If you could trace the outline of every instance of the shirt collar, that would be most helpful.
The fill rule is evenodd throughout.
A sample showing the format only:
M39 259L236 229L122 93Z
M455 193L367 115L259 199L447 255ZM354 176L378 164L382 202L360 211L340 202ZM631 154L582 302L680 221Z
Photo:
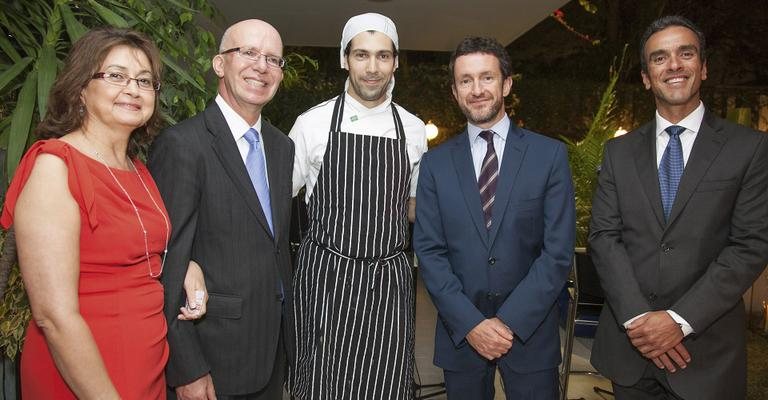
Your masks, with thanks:
M386 91L387 100L381 104L388 104L392 99L395 82L395 79L394 72L387 87L387 93ZM346 93L349 88L350 84L350 79L351 78L347 77L344 87L344 93Z
M387 110L392 102L392 98L390 94L387 94L385 101L378 105L372 108L367 107L358 101L354 98L345 90L344 94L345 96L344 102L346 107L350 107L356 115L361 116L359 117L370 115L377 114Z
M262 126L262 120L261 115L253 126L249 126L247 122L225 101L221 95L217 95L215 101L219 107L232 134L236 141L240 140L250 128L254 128L260 135Z
M655 115L656 127L656 135L660 136L669 126L676 125L684 127L686 131L690 131L694 133L698 133L705 114L705 108L702 102L700 100L699 106L682 120L675 124L671 123L661 116L657 110Z
M503 141L505 141L510 128L511 122L508 116L504 114L504 117L490 128L488 129L481 128L468 122L468 131L469 137L471 142L476 140L481 132L485 130L491 130L495 132Z

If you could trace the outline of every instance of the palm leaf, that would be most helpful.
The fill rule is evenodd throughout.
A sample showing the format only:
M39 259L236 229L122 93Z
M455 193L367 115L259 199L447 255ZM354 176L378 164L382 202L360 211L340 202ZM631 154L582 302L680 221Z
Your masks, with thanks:
M89 30L85 26L76 19L73 13L66 2L62 1L59 4L60 11L64 22L65 27L71 42L75 42Z
M46 34L37 64L38 66L38 79L37 90L38 108L41 119L45 114L47 108L48 94L56 77L57 69L56 47L62 30L62 17L57 5L53 10L49 18L48 30Z
M6 149L8 142L8 138L10 131L10 125L12 117L8 116L0 121L0 148Z
M126 20L121 16L113 11L93 0L88 0L88 3L93 7L95 12L107 23L113 26L122 28L126 28L130 26Z
M7 176L12 177L24 151L29 134L35 103L35 96L37 80L37 71L33 69L27 77L20 91L15 108L12 115L10 135L7 152Z
M621 58L617 66L616 59L609 70L609 78L608 83L601 96L599 105L591 121L585 137L579 142L563 138L568 148L569 158L574 184L576 207L576 246L582 247L587 245L587 240L589 221L591 217L591 200L597 181L597 171L602 160L603 150L605 142L611 138L615 132L616 86L625 62L627 46L625 45Z
M42 119L47 109L48 95L56 77L57 71L57 62L54 45L46 44L41 51L41 55L37 63L38 69L37 96L39 113Z
M6 36L7 35L0 34L0 49L10 58L13 63L19 63L22 58L10 42Z
M0 93L7 84L15 79L19 74L23 72L33 59L32 57L25 57L17 61L8 69L1 74L0 75Z
M191 84L200 91L204 93L206 92L205 88L198 83L195 79L180 66L173 61L165 52L161 53L161 58L164 64L171 68L175 72L185 81L189 82Z

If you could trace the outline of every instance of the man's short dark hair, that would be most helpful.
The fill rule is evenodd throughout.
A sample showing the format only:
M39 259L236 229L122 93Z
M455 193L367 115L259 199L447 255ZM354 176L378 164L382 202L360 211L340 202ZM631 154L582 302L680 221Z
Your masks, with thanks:
M345 57L348 57L351 50L351 43L354 38L350 39L346 46L344 50L344 53ZM391 41L392 45L392 49L393 55L394 56L396 57L398 55L398 51L395 46L394 42ZM374 30L367 30L366 32L372 34L376 32L378 32Z
M452 83L454 80L454 66L456 59L462 56L475 53L480 53L492 55L498 59L503 79L511 76L512 72L511 61L509 55L503 45L493 38L479 37L465 37L459 44L456 49L452 54L450 59L449 66L450 77Z
M681 16L673 15L659 18L651 23L642 36L640 44L640 58L642 71L647 74L648 68L645 52L645 46L650 37L654 34L667 28L674 26L678 26L686 28L692 31L697 37L699 44L699 56L703 63L706 61L706 45L705 36L702 30L690 20Z

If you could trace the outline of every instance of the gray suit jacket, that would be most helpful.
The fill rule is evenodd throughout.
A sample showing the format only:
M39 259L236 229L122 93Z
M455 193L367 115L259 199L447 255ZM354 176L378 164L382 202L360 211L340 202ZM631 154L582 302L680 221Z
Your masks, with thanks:
M746 375L745 342L745 315L742 295L765 267L768 257L768 135L726 121L706 113L684 171L668 223L663 217L656 161L655 125L653 121L622 137L609 141L606 145L597 189L593 199L590 242L592 256L605 292L608 306L602 312L592 353L592 362L598 370L613 381L625 386L636 383L649 363L631 344L622 326L624 322L647 311L671 309L688 321L695 331L683 340L693 359L687 368L668 375L669 384L677 394L689 399L744 399Z
M165 289L165 311L168 322L169 361L165 372L169 386L185 385L210 371L218 394L239 394L256 392L266 385L271 374L279 337L282 333L289 357L293 349L291 289L292 275L288 240L290 216L291 182L294 151L292 142L283 133L264 121L261 134L265 148L275 237L270 233L263 211L233 137L218 106L214 102L203 112L164 131L152 144L148 166L159 188L171 218L173 231L162 279ZM176 316L184 302L183 282L189 259L197 261L203 269L209 297L207 314L200 322L178 321ZM282 280L285 302L281 303L280 286Z

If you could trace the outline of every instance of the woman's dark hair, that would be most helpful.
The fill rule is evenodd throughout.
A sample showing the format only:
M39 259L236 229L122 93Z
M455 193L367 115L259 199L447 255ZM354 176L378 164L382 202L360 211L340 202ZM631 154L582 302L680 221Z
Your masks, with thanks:
M149 60L153 79L159 83L163 65L157 47L146 35L133 30L110 27L94 28L87 33L74 44L66 59L63 67L50 90L46 114L34 131L35 135L41 139L55 138L63 136L82 127L87 111L81 99L82 90L88 85L95 73L99 72L102 63L112 49L118 46L126 46L142 51ZM159 104L159 97L156 93L154 112L145 125L137 128L132 132L128 148L128 155L134 157L141 146L149 143L160 127Z

